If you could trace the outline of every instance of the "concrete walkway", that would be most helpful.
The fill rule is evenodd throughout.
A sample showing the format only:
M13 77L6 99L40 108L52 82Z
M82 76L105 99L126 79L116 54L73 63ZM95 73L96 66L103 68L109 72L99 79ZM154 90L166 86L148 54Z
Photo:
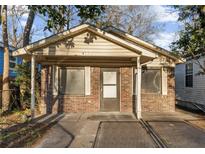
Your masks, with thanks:
M96 147L107 148L109 147L114 148L119 147L123 148L128 147L139 147L143 148L148 147L156 147L156 146L149 134L140 124L136 119L134 115L130 113L111 113L97 113L67 114L54 126L39 140L32 147L44 147L61 148L65 147L74 148L87 148ZM142 118L150 124L150 125L159 136L167 145L169 147L204 147L205 143L205 136L204 125L199 129L200 126L197 121L201 123L205 124L205 120L204 116L199 115L177 110L176 112L170 113L144 113ZM194 122L198 124L199 125L194 125Z
M90 148L94 146L94 144L99 126L100 122L103 121L136 121L135 117L133 114L127 113L83 113L79 114L78 113L74 114L68 114L62 119L43 136L33 147L50 148L50 147L57 148L67 147L74 148Z
M143 115L143 119L147 121L149 124L168 147L173 148L204 148L205 146L205 116L193 113L178 109L176 109L176 112L166 113L144 113Z

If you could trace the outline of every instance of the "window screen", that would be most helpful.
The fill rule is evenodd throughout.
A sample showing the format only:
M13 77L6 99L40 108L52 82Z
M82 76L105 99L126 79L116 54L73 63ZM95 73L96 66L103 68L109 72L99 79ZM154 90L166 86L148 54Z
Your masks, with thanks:
M161 70L153 69L149 69L145 70L142 70L142 93L161 93Z
M85 72L84 68L64 68L66 69L61 69L60 73L60 90L61 94L78 95L84 95L85 93Z
M193 87L193 64L191 63L187 64L186 65L186 71L185 74L186 72L185 81L186 87Z

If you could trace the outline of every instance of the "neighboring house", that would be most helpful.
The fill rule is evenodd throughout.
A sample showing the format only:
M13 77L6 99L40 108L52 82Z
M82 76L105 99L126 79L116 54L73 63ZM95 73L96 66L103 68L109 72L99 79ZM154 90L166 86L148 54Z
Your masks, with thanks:
M20 64L20 60L21 62L20 58L14 57L13 57L11 53L12 53L13 50L15 50L15 48L11 46L9 46L10 52L10 57L9 64L10 68L9 68L10 70L9 75L12 79L13 78L17 75L16 74L14 67L15 69L16 64ZM4 43L0 42L0 77L2 77L3 73L4 57L3 44Z
M16 49L14 47L10 46L9 47L10 51L9 64L10 68L9 66L9 75L10 79L12 79L16 77L16 75L15 68L16 64L20 64L21 60L21 58L15 57L12 56L12 52ZM1 96L2 85L3 72L4 58L4 48L3 48L4 46L2 42L0 42L0 108L2 105L1 97L2 95Z
M187 58L186 62L179 64L176 65L175 73L176 81L176 94L177 104L182 106L187 107L191 109L197 109L197 105L199 107L205 107L205 75L199 74L199 73L201 70L199 65L197 61L193 59ZM198 60L202 66L205 66L205 56L200 56Z
M126 33L111 27L103 30L87 24L83 24L61 33L52 36L31 44L23 48L16 50L12 55L19 56L27 60L31 60L32 64L32 74L34 78L34 66L35 62L41 65L41 101L40 108L42 112L60 111L69 112L107 112L111 111L126 112L136 112L139 119L141 116L141 112L170 112L175 111L175 94L174 67L179 60L168 52L161 48L148 43ZM34 95L32 95L32 104L34 101ZM32 84L33 86L35 81L33 77ZM34 87L30 90L34 93Z

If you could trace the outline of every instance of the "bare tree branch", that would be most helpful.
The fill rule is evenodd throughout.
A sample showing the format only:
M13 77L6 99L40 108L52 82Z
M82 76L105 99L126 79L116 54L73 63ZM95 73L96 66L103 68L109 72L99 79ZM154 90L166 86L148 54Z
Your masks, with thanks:
M137 36L142 39L145 40L151 41L151 40L150 36L159 32L159 27L155 26L154 27L154 23L157 19L156 13L152 10L151 6L106 6L104 18L100 19L99 23L102 27L105 26L113 26L122 30L130 34Z
M33 9L30 9L30 10L26 24L24 29L23 38L23 46L25 46L29 44L30 38L29 39L30 35L30 32L34 21L35 15L35 11L34 13Z

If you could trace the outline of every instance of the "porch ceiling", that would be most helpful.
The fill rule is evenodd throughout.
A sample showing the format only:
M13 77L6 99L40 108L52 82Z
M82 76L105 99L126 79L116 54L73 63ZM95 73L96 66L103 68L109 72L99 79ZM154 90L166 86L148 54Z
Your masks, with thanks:
M87 65L94 66L132 66L136 66L137 58L138 57L92 57L94 56L89 57L81 56L82 57L76 56L47 56L37 55L36 58L36 62L40 64L51 65L62 65L79 66L83 66ZM152 60L154 59L149 57L143 56L141 56L140 59L140 63L142 64ZM31 56L28 55L23 58L28 61L32 60L31 59Z

